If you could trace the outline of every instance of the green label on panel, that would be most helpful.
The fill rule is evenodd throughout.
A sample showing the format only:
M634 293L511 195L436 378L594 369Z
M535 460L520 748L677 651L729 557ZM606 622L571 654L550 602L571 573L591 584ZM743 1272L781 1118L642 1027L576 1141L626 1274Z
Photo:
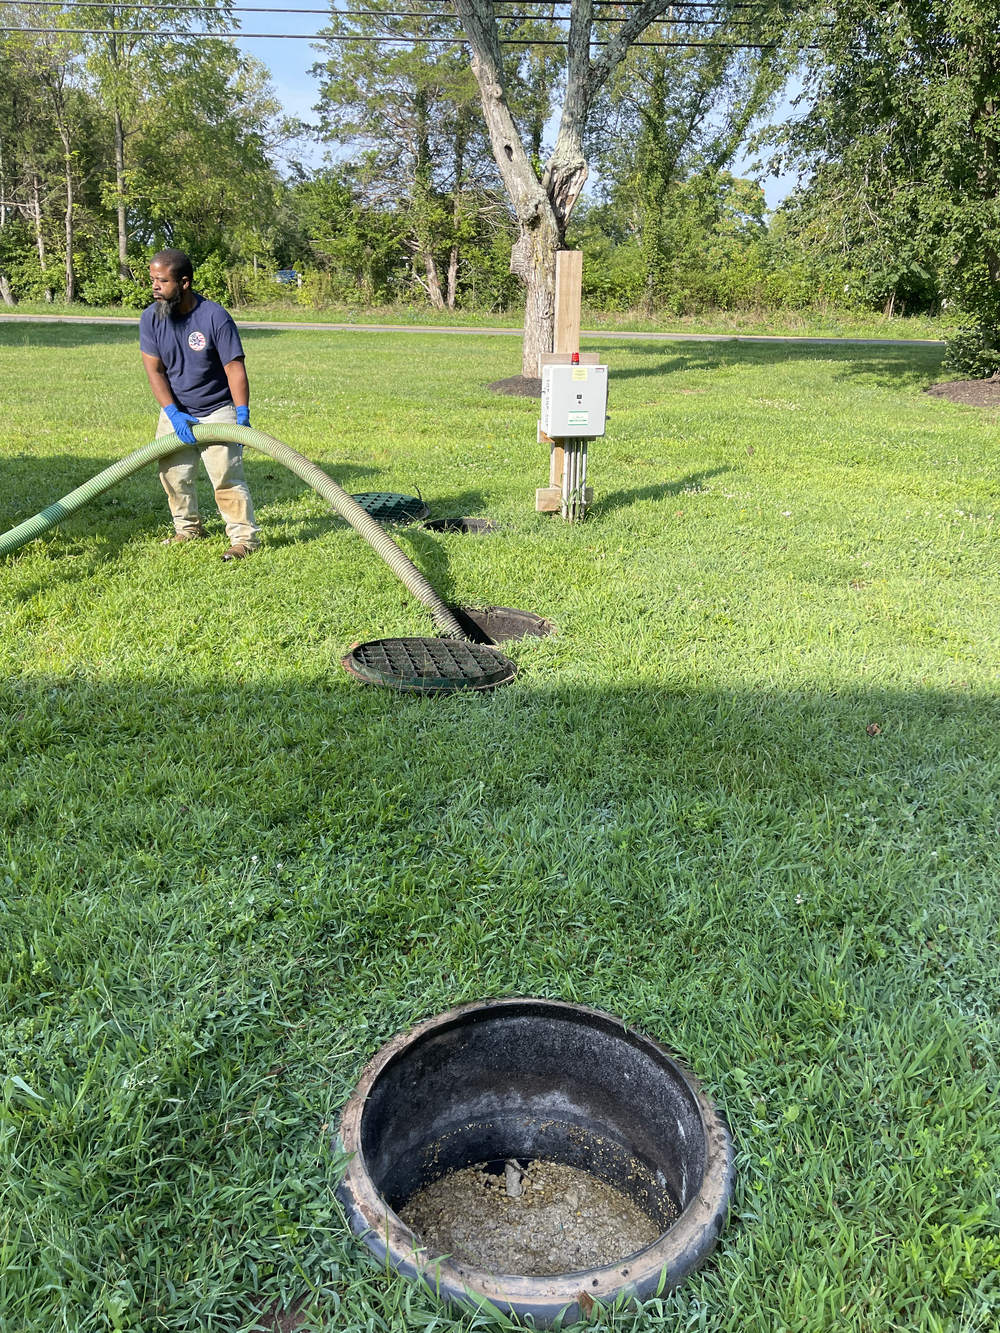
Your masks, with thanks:
M568 424L572 426L586 426L588 423L588 411L570 411L568 414Z

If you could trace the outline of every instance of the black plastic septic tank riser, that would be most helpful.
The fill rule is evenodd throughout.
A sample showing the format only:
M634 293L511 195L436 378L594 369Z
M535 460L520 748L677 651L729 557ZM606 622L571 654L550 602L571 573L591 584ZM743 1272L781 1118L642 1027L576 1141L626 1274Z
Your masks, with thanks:
M728 1128L697 1081L656 1042L601 1011L543 999L521 998L467 1004L428 1020L388 1042L366 1068L342 1114L336 1146L350 1156L338 1193L352 1230L382 1264L423 1285L448 1305L469 1309L491 1305L509 1317L541 1327L583 1319L593 1305L645 1300L677 1287L709 1257L724 1226L734 1187L733 1148ZM484 1160L555 1160L590 1172L631 1196L665 1230L651 1245L608 1266L545 1277L492 1273L425 1247L397 1214L413 1194L446 1173Z
M386 493L376 492L359 494L351 496L373 519L400 525L405 525L428 518L430 511L425 502L419 497L395 493Z
M410 637L378 640L354 645L341 662L345 670L362 683L379 685L405 692L439 694L465 690L489 690L513 681L517 666L496 649L486 645L451 639Z

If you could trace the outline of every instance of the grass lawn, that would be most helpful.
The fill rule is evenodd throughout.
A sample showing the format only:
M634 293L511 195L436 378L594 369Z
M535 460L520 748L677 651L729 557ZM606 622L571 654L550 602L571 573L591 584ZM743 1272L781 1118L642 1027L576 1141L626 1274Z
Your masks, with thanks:
M581 321L585 329L615 331L710 333L716 334L935 340L945 339L955 322L929 316L885 317L877 313L827 307L808 310L746 311L713 311L694 316L674 316L665 312L652 318L639 311L606 311L584 308ZM232 312L236 320L312 323L388 324L503 328L520 329L523 325L523 310L494 311L483 309L437 311L428 306L401 304L378 307L340 306L317 309L288 301L266 306L233 307ZM137 319L139 312L123 308L22 302L10 313L89 316Z
M919 392L941 372L937 350L608 343L614 405L607 438L591 447L596 506L578 528L532 511L548 462L535 441L535 402L491 396L483 385L520 369L514 340L263 332L246 335L255 424L304 451L351 490L420 488L436 515L490 514L502 528L484 540L402 529L398 540L449 599L529 608L554 618L559 636L516 647L518 683L492 696L422 700L358 687L336 663L353 639L430 632L430 620L354 533L269 459L247 461L267 545L252 561L224 567L222 530L206 495L213 542L165 550L166 507L154 470L142 472L0 566L0 1333L249 1329L258 1311L296 1301L306 1327L363 1333L459 1329L433 1302L369 1266L334 1204L330 1128L364 1061L393 1033L458 1001L533 993L583 1002L618 1014L669 1045L703 1078L730 1118L738 1150L738 1192L730 1226L708 1267L636 1319L639 1330L980 1332L1000 1328L997 1081L1000 768L1000 485L995 421ZM131 328L0 325L0 532L151 437L155 421Z

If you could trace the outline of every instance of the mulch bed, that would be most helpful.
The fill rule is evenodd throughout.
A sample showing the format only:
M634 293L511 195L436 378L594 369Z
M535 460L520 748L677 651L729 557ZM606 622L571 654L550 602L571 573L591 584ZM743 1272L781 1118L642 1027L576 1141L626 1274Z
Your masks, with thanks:
M988 379L960 380L936 384L926 390L927 395L943 398L959 404L987 408L1000 408L1000 379Z
M488 387L491 391L501 394L533 398L541 398L541 379L522 376L516 376L490 383Z

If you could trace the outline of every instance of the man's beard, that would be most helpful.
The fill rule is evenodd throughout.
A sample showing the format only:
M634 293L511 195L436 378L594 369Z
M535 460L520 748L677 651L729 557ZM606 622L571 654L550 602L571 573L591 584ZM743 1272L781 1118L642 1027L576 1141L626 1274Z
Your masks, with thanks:
M155 318L161 322L173 316L180 304L182 298L180 293L172 298L159 297L155 299Z

